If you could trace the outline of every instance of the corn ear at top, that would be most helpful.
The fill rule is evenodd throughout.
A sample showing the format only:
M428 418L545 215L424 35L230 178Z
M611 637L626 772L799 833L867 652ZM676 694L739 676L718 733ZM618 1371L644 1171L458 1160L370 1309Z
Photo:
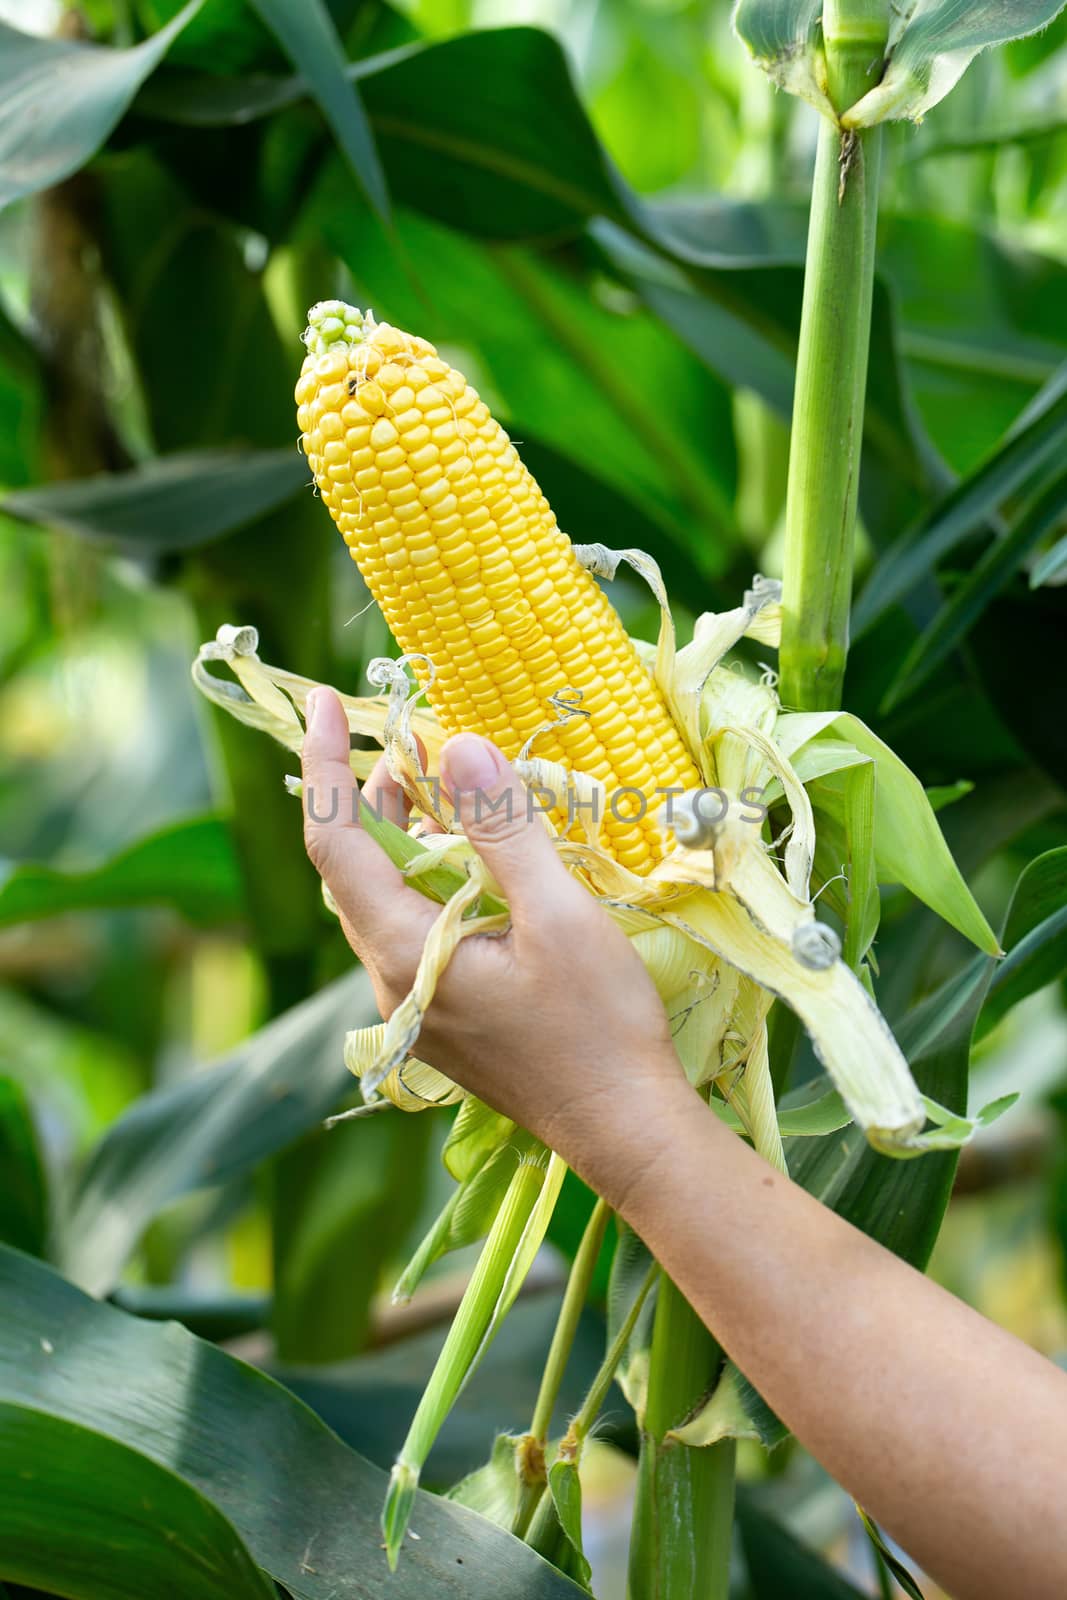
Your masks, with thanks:
M510 440L471 386L427 343L334 300L312 307L305 339L307 350L296 392L303 446L320 492L397 641L408 657L446 733L472 731L488 736L512 759L537 735L532 754L603 781L610 801L602 816L603 841L617 860L635 872L648 872L666 852L658 821L660 790L699 788L701 778L656 686L606 597L584 567ZM574 819L558 809L550 814L561 832L571 832Z

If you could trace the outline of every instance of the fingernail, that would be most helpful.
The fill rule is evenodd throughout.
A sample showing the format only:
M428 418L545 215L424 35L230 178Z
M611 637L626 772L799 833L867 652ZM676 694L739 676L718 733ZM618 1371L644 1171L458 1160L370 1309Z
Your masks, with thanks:
M317 687L309 691L306 701L305 710L306 729L310 732L313 727L321 700L321 689Z
M460 734L450 740L442 754L442 776L446 789L453 795L458 791L494 790L504 775L503 758L489 741L475 734Z

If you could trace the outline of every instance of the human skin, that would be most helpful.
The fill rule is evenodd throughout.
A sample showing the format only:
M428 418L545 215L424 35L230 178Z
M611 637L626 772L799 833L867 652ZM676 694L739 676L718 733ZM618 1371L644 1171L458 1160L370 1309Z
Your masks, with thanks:
M490 741L462 733L444 746L440 773L470 840L499 883L511 910L509 933L463 940L443 975L420 1036L419 1055L550 1145L637 1231L723 1347L814 1457L957 1600L1060 1600L1067 1592L1067 1521L1062 1510L1067 1457L1067 1375L818 1203L723 1126L688 1084L673 1047L662 1003L630 942L560 862L540 819L529 819L521 781ZM353 818L348 726L333 691L317 688L310 697L303 757L306 849L340 910L344 933L370 975L383 1018L407 995L435 910L401 875ZM363 791L368 801L399 817L403 800L381 762ZM510 787L514 805L474 807L476 791L496 800Z

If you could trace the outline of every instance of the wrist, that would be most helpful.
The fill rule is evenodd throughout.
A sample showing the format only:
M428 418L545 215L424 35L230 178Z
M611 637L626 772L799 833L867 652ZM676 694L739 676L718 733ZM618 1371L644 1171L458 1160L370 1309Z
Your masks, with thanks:
M672 1051L670 1061L629 1060L616 1064L611 1091L562 1103L546 1132L546 1139L579 1175L618 1212L625 1216L631 1204L637 1204L641 1193L656 1183L657 1175L671 1160L671 1151L697 1118L721 1127L688 1081Z

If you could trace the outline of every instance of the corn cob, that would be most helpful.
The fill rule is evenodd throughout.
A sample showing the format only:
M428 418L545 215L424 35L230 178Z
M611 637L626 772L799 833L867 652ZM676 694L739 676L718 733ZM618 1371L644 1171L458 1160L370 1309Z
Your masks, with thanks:
M645 874L664 854L657 791L699 788L701 780L655 684L603 593L579 561L535 481L475 390L429 344L336 301L313 307L305 337L307 352L295 394L304 449L322 497L400 647L408 655L445 732L472 731L491 737L511 759L542 728L531 753L603 781L610 801L602 818L604 842L618 861ZM552 697L578 690L581 713L561 721ZM565 833L574 821L557 809L552 817ZM418 656L433 663L432 681Z

